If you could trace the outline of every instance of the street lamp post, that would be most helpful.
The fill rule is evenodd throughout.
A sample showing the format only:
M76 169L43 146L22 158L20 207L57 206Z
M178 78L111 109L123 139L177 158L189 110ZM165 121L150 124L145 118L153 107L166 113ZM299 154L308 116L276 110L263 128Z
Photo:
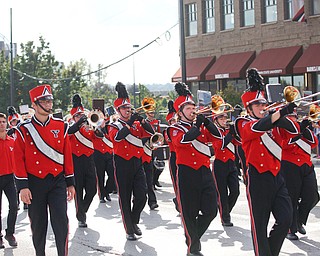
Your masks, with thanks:
M134 104L134 108L136 108L136 92L135 77L135 68L134 53L132 57L133 57L133 96ZM135 45L134 43L133 48L137 48L140 46L136 44Z

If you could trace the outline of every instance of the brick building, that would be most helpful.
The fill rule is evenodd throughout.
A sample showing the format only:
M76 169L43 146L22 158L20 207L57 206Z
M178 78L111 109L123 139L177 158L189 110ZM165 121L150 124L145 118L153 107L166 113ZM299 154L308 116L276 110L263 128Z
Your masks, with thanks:
M186 68L187 83L195 96L197 90L205 90L214 93L230 84L234 86L237 90L242 91L246 88L245 77L246 68L255 67L262 73L266 83L280 83L284 85L293 85L300 88L301 94L320 91L320 0L314 0L226 0L183 0L184 13ZM173 83L181 80L181 73L180 68L172 78Z

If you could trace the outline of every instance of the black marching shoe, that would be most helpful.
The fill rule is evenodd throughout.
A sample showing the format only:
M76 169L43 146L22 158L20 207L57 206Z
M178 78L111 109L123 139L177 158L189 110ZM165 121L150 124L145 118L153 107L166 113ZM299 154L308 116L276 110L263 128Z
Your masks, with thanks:
M138 226L137 224L133 224L134 234L135 234L139 236L143 235L142 234L142 231L141 230Z
M292 240L299 240L298 236L294 233L288 233L286 237L287 239Z
M298 232L303 235L307 234L306 233L306 231L304 227L303 228L303 224L298 224L297 227Z
M187 252L187 256L205 256L199 251L195 251L197 252L194 252L190 253L192 252L188 253Z
M8 242L10 246L15 247L18 245L16 240L14 236L15 235L5 235L5 237L4 237Z
M150 210L154 210L160 206L156 203L152 203L150 206Z
M105 199L102 197L100 199L100 203L106 203Z
M6 247L4 246L2 237L0 237L0 249L2 249Z
M111 198L109 194L107 194L106 197L107 201L111 201Z
M87 223L84 221L79 221L78 223L78 227L81 228L87 228Z
M228 227L232 227L233 225L233 223L229 221L227 222L222 222L222 226Z
M127 234L126 237L126 239L130 241L134 241L138 239L136 238L135 234Z

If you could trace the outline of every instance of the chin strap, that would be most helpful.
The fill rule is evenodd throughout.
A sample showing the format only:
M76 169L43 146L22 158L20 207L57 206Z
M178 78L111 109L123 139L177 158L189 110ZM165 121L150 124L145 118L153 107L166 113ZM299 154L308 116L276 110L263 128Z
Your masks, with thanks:
M52 109L47 110L37 101L34 103L37 104L39 106L40 106L41 109L50 114L53 112Z
M248 106L251 111L252 114L255 119L260 119L260 118L256 116L252 108L252 105L251 104Z

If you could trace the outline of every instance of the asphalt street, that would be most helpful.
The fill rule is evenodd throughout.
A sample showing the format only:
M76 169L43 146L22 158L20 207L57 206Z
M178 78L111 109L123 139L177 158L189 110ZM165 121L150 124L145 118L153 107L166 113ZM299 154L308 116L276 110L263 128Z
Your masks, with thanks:
M68 213L70 222L69 249L69 255L73 256L96 255L148 256L175 256L186 255L186 249L185 240L180 218L175 209L172 199L174 195L167 163L166 167L160 178L160 182L164 186L156 191L159 207L156 211L151 211L147 204L141 216L141 221L139 225L144 234L136 241L127 241L125 235L118 204L117 195L113 194L111 202L100 203L98 196L95 197L87 216L88 228L78 228L78 223L75 217L75 209L74 202L68 203ZM245 191L245 187L241 182L241 191L240 196L231 214L234 227L222 227L218 214L202 238L202 253L207 256L215 255L232 256L243 256L254 255L251 239L249 214ZM280 256L304 256L320 256L320 203L311 212L306 228L307 235L299 235L299 241L284 241ZM11 248L5 240L5 249L0 249L0 255L11 256L17 256L36 255L33 248L28 216L26 210L21 209L18 213L15 235L18 243L18 248ZM53 233L49 224L46 245L46 256L57 255ZM6 198L3 194L2 221L4 230L6 226L7 204ZM320 166L316 165L316 169L319 185ZM271 216L270 223L274 221Z

